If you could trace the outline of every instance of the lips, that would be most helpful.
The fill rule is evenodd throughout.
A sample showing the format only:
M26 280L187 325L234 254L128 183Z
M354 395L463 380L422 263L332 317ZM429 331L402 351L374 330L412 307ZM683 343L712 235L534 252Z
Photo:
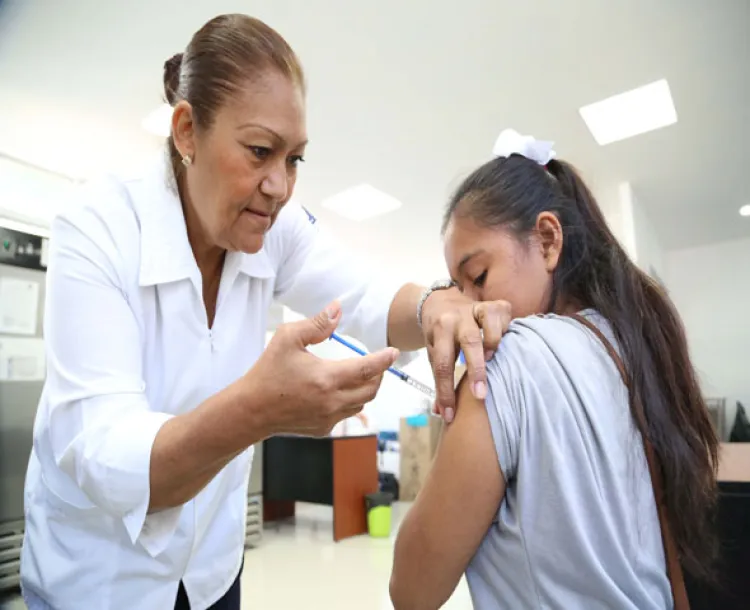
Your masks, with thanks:
M259 210L249 209L251 208L246 208L244 211L257 216L264 218L270 218L272 214L268 212Z
M242 210L242 216L245 220L245 221L250 223L250 231L261 231L265 233L271 226L273 222L273 218L272 214L264 210L258 210L247 208Z

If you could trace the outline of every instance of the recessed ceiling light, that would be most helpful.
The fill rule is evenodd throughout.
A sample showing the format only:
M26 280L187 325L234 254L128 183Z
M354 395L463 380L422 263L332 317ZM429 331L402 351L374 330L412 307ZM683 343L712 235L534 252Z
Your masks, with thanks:
M323 201L322 206L350 220L361 221L392 211L401 207L402 203L393 197L382 192L368 184L362 184L346 190Z
M171 124L173 109L169 104L164 104L149 114L142 122L142 127L147 131L155 135L167 138L171 132Z
M622 140L667 126L677 122L677 115L667 81L663 79L655 82L580 108L579 112L598 144L603 145Z
M744 205L740 208L739 212L741 216L746 217L750 217L750 204L746 205Z

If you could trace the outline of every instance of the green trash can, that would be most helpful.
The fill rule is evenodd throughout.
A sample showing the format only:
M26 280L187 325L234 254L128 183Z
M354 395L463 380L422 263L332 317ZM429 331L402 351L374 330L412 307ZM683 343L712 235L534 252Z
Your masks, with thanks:
M370 536L377 538L386 538L390 536L391 528L392 504L394 499L393 494L386 492L376 492L365 496L368 529Z

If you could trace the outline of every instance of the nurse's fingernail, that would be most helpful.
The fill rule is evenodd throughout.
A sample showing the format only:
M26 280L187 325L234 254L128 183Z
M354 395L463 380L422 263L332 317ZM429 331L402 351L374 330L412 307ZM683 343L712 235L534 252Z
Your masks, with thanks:
M480 400L484 400L486 396L486 385L484 381L477 381L474 385L474 394L476 398Z
M485 350L484 354L485 360L485 361L489 361L493 358L494 354L494 351L490 350Z
M449 407L445 409L445 420L447 423L451 423L453 421L454 417L454 409Z

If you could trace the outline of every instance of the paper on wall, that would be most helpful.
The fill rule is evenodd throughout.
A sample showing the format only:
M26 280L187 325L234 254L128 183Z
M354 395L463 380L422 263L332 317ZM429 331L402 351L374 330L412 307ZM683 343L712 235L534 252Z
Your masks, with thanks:
M42 338L12 338L2 337L0 341L0 381L41 381L45 380L46 364L44 342Z
M49 267L48 266L49 254L49 238L43 238L42 241L40 260L40 265L45 268Z
M0 277L0 333L5 333L27 335L35 335L37 330L37 322L39 295L39 285L37 281L6 277Z

